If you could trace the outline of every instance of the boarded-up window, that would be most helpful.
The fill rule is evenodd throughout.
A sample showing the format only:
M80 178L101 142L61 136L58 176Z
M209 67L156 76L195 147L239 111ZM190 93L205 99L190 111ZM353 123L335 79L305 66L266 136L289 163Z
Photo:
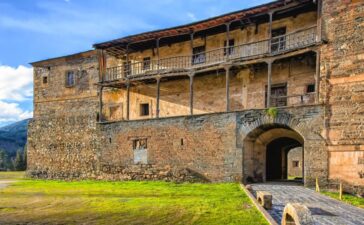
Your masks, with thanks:
M68 71L66 74L66 87L73 87L75 84L75 79L74 72L72 71Z
M148 163L147 150L147 138L139 138L141 139L137 139L133 140L133 145L134 159L134 163L137 164L146 164Z

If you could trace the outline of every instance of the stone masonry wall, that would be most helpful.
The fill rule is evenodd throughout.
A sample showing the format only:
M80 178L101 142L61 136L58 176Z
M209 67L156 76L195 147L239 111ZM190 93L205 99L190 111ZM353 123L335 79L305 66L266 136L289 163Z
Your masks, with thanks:
M128 121L98 124L92 118L80 117L33 120L29 131L29 174L34 177L57 179L94 179L117 180L146 180L193 181L244 181L243 172L244 163L242 150L243 146L242 132L255 132L257 128L263 126L282 127L290 125L307 140L308 146L305 151L307 169L305 170L308 175L314 175L318 172L326 174L324 159L326 155L317 146L311 146L314 141L321 144L322 140L309 126L320 118L320 106L302 108L290 108L280 111L279 116L274 120L269 119L265 120L260 116L266 115L265 110L247 110L242 112L209 114L189 117L180 117L133 121ZM315 164L314 160L322 159L322 165ZM253 117L245 117L249 114Z
M364 87L364 1L358 0L336 1L338 0L323 0L323 36L326 42L321 49L321 101L325 103L326 107L325 118L325 124L326 128L324 134L327 141L329 156L329 175L331 179L338 179L353 185L364 185Z

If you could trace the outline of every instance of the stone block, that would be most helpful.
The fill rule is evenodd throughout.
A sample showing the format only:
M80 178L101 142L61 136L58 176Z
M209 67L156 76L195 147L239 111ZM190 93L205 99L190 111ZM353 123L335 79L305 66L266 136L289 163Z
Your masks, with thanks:
M314 225L314 222L310 211L307 206L304 205L299 203L289 203L285 206L282 218L282 225Z
M268 192L262 191L258 191L257 194L257 200L260 205L264 208L268 210L272 208L272 195Z

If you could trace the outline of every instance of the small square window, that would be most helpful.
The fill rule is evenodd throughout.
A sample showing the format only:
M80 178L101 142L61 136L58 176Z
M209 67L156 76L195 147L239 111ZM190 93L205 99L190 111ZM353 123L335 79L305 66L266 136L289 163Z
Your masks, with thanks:
M66 74L66 87L73 87L75 84L75 79L74 72L72 71L68 71Z
M139 139L133 140L133 150L147 149L147 139L145 138L141 138L143 139Z
M151 64L151 58L149 57L147 57L143 59L143 70L150 70Z
M292 167L296 168L299 167L299 161L292 161Z
M46 76L45 75L42 79L43 84L47 84L48 82L48 77Z
M140 116L148 116L149 114L149 104L147 103L143 104L140 104Z
M307 85L307 90L306 91L307 93L311 93L315 92L315 84L311 84Z

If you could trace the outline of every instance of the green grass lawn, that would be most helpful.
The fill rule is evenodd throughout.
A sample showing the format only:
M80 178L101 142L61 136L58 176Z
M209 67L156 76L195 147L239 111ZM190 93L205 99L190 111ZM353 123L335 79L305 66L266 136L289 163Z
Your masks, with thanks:
M351 195L347 194L343 194L343 198L342 201L355 206L357 207L364 208L364 198L358 197ZM321 193L335 199L339 200L339 193L333 192L323 191Z
M24 179L0 190L0 224L112 224L210 224L224 225L229 224L268 224L237 184L180 184L161 182L113 182L91 181L69 182L32 180ZM9 179L10 175L0 174L0 179Z

